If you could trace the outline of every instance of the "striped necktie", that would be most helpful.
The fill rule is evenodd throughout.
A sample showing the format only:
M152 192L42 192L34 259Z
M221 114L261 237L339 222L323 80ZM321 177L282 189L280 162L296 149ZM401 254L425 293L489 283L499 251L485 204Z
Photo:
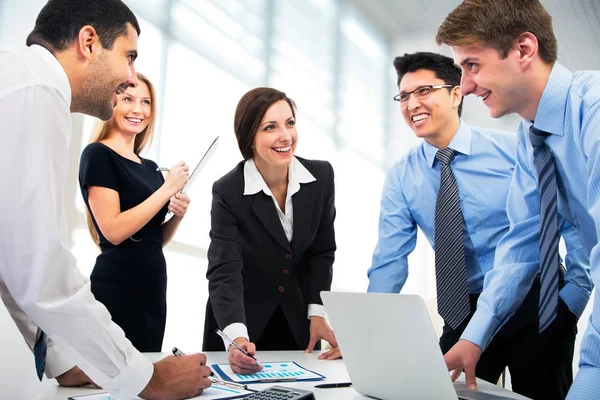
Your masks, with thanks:
M46 364L47 342L47 335L38 327L34 346L33 351L35 359L35 363L37 375L40 380L42 380Z
M463 233L463 218L460 205L458 187L450 166L456 152L449 148L438 150L435 157L441 163L440 186L436 201L435 218L435 262L437 293L438 311L448 326L455 330L470 314L470 305L467 280Z
M539 333L547 328L556 316L558 304L558 268L559 262L558 247L559 241L557 211L557 189L554 157L547 145L545 144L545 140L549 133L536 129L531 125L529 135L533 148L534 162L537 172L540 197L540 281L541 285L539 305Z

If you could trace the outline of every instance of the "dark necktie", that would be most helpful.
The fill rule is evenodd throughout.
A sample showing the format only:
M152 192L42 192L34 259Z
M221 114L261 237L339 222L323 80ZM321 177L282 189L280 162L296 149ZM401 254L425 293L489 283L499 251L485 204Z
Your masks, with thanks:
M38 327L34 346L33 350L35 361L36 370L38 377L41 382L44 372L46 363L47 343L47 335Z
M450 168L450 164L456 153L453 149L447 148L437 152L435 157L441 163L440 186L436 201L435 220L435 262L437 293L438 311L448 326L455 330L467 317L470 312L470 304L467 284L467 280L463 233L463 220L457 183Z
M543 331L555 319L558 303L558 246L559 242L557 212L557 189L554 157L545 142L545 138L550 134L530 126L529 135L533 148L534 162L537 172L540 197L540 281L541 285L539 305L539 332Z

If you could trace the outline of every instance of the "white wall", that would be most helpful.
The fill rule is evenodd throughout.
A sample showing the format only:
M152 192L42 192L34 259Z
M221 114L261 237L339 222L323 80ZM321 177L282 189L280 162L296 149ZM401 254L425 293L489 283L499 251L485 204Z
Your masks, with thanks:
M38 13L46 2L43 0L29 0L25 1L15 0L0 0L0 46L12 46L24 44L27 36L33 28Z

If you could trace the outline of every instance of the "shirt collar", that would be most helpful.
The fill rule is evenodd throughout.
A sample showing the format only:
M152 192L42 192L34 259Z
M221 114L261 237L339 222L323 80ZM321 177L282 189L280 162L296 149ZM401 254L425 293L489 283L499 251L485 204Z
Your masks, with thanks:
M573 78L573 73L561 65L557 62L555 62L544 90L539 103L535 118L535 127L543 131L560 136L564 135L562 128L564 124L566 105L571 83Z
M466 155L470 155L472 134L471 130L468 125L461 120L459 127L448 147L458 152ZM426 160L430 167L433 167L435 160L435 155L439 149L424 140L423 145Z
M272 193L257 168L253 159L248 159L244 165L244 180L245 184L244 189L244 195L252 195L262 191L267 195L272 196ZM288 169L288 196L295 194L300 188L300 184L311 183L317 179L294 157Z
M33 45L29 48L34 51L56 74L57 79L56 83L57 83L66 103L69 108L71 104L71 89L68 77L64 69L60 63L54 55L50 51L43 47L39 45Z

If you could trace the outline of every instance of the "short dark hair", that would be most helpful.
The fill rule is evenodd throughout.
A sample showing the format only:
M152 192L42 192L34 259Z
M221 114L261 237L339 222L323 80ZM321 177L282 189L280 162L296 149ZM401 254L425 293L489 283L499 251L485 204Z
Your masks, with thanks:
M456 66L452 58L440 54L429 52L418 52L411 54L406 53L402 56L396 57L393 62L398 77L397 81L397 85L399 85L404 75L410 72L415 72L418 70L429 70L434 72L437 78L443 80L445 84L456 86L460 86L462 72L460 68ZM463 102L462 98L458 108L458 115L461 117ZM450 92L454 88L449 88Z
M120 0L49 0L39 13L33 30L28 36L26 42L27 47L37 43L53 51L62 51L76 40L82 27L90 25L95 28L103 48L111 50L116 39L121 36L126 35L128 31L128 23L134 27L139 35L140 29L137 19L131 10Z
M236 108L234 119L234 130L238 143L238 145L244 159L247 160L253 157L253 142L261 122L270 106L279 101L284 100L289 104L294 119L296 115L296 106L293 100L288 97L285 93L275 89L266 87L259 87L249 91L240 99Z
M438 29L436 40L438 44L461 47L486 46L497 50L504 59L512 47L515 39L523 33L529 32L536 36L538 42L539 54L543 61L548 64L554 63L557 58L558 47L552 24L552 17L538 0L465 0L449 14Z

